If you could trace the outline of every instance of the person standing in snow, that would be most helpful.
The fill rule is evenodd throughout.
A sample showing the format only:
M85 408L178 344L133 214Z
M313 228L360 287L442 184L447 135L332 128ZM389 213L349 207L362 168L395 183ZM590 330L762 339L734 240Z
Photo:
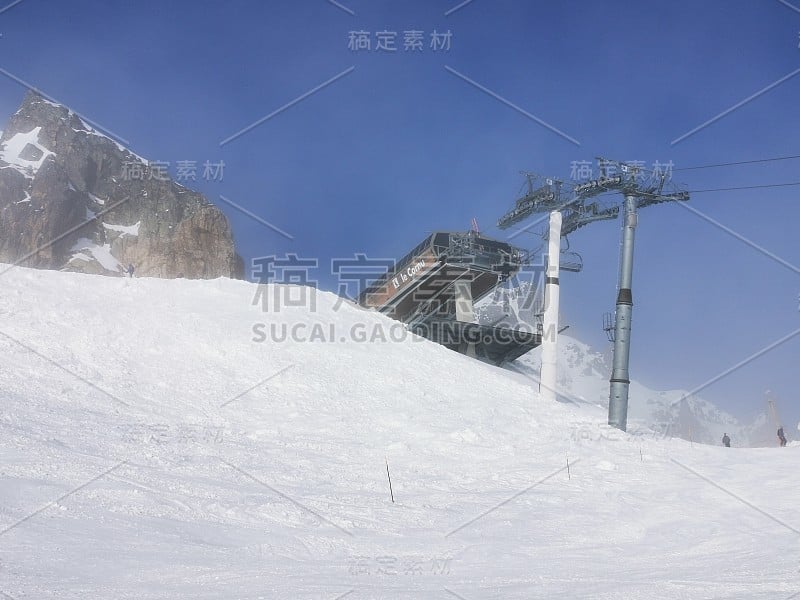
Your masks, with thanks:
M126 272L131 279L133 276L134 271L134 267L131 262L127 267Z
M730 447L731 440L727 433L725 433L722 439L722 445L726 447Z
M787 444L787 439L785 436L784 430L782 425L779 425L779 427L777 431L777 434L779 441L781 447L785 447Z

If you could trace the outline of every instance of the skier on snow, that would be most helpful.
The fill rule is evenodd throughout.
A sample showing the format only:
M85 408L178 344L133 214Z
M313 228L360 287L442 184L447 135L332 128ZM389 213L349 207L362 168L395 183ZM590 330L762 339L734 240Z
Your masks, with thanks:
M731 440L727 433L725 433L722 439L722 445L726 447L730 447Z
M779 427L777 431L777 434L779 441L781 447L785 447L787 444L787 439L785 436L784 430L782 425L779 425Z

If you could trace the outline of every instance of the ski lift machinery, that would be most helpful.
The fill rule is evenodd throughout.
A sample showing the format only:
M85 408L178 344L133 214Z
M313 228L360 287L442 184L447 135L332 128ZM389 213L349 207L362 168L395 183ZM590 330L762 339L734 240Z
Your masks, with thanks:
M650 172L649 178L643 178L644 170L641 166L597 157L601 177L573 186L570 199L561 201L561 181L547 178L543 187L535 189L533 183L536 178L533 174L525 173L528 185L527 194L518 200L513 208L498 220L498 228L505 229L526 219L536 213L560 211L562 216L561 235L564 236L591 222L616 218L621 211L620 205L600 206L595 197L611 192L624 196L624 208L617 301L613 322L613 362L609 395L609 424L624 431L627 426L628 394L630 382L629 374L630 336L632 308L632 285L634 234L638 220L638 209L667 202L689 201L689 193L670 184L671 190L665 191L666 174ZM612 323L607 318L604 327L611 337Z

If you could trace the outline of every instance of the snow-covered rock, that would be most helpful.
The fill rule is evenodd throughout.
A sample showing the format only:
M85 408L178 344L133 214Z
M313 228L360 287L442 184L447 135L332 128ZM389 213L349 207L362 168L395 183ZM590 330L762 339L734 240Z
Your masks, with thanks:
M177 184L147 161L91 127L71 110L30 91L0 136L0 261L47 269L59 269L109 275L120 275L119 271L108 269L109 265L134 263L138 273L161 277L213 278L220 276L243 277L243 263L235 251L232 233L225 215L202 195ZM96 248L106 248L113 260L99 261L105 253L85 252L76 257L73 247L88 238Z

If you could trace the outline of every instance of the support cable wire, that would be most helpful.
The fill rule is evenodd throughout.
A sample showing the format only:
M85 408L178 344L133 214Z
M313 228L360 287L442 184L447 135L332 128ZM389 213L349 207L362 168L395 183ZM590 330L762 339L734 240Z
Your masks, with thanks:
M741 186L721 188L708 189L694 190L690 190L689 193L701 193L708 192L729 191L753 189L770 188L781 187L796 186L800 185L800 181L796 182L778 183L747 186Z
M800 158L800 155L792 155L788 156L776 157L770 158L749 160L745 161L730 162L697 166L674 168L673 171L678 171L697 170L701 169L712 168L750 164L771 162L788 160Z
M678 171L700 170L703 169L724 167L773 162L797 159L800 159L800 155L788 155L784 156L749 160L718 163L685 167L674 167L669 170L673 172ZM629 165L623 161L620 161L621 164L644 173L655 174L664 172L665 163L660 169L649 168L643 165ZM567 182L567 186L574 188L575 184L571 184ZM610 164L612 161L605 161Z

